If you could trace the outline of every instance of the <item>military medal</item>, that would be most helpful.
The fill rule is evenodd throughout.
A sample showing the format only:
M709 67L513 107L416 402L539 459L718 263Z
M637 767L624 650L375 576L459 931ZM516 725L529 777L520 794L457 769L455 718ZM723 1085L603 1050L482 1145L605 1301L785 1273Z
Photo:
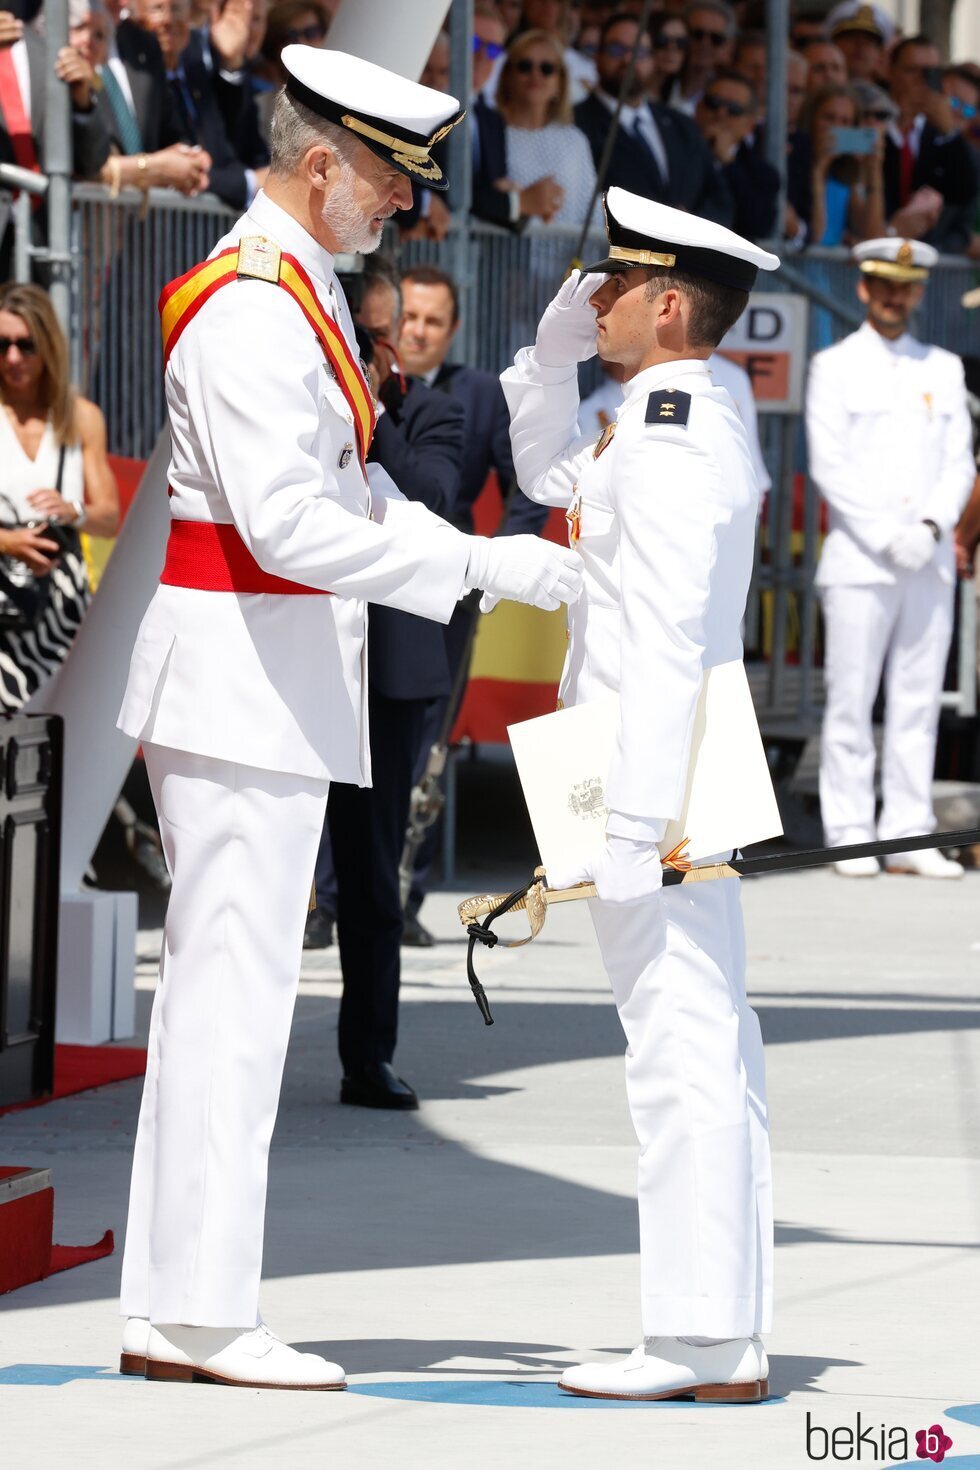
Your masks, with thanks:
M576 485L573 489L573 498L565 517L569 530L569 544L574 548L578 543L581 532L581 513L582 497Z
M931 423L933 415L933 395L929 392L925 392L923 396L928 419Z
M346 469L352 457L354 450L354 445L348 441L343 447L339 457L338 464L340 469Z
M609 445L615 433L617 425L617 421L613 420L605 425L600 436L595 445L593 458L597 459Z

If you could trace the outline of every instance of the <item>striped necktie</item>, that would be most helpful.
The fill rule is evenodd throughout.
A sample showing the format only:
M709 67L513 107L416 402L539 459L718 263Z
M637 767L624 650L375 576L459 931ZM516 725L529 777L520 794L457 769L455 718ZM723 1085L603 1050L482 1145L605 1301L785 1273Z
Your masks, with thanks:
M110 65L106 64L97 67L115 122L118 142L124 155L134 155L143 152L143 143L139 125L129 105L123 90Z

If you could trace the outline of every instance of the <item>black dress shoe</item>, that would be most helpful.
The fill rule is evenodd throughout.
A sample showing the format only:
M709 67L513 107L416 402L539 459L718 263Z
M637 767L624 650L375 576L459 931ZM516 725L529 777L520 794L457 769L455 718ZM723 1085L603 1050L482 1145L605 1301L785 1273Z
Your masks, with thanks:
M408 911L404 914L401 944L408 947L433 947L436 941L433 935L421 922L416 912Z
M322 949L329 947L333 944L334 931L334 922L331 916L324 910L317 908L309 912L306 921L303 945L304 950Z
M391 1064L383 1063L365 1063L342 1078L340 1098L341 1103L377 1109L416 1110L419 1106L418 1096L411 1087L395 1074Z

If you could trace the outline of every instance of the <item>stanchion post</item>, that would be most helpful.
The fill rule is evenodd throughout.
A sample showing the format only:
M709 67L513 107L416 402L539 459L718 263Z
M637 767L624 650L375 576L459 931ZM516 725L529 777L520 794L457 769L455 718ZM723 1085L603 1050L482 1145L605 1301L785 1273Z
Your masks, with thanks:
M70 329L70 232L72 149L71 97L68 86L56 76L55 65L59 51L68 44L68 0L46 0L44 8L46 50L46 104L44 154L44 170L48 177L48 260L50 267L50 298L66 336Z
M465 363L475 363L475 313L470 309L472 302L470 215L472 199L472 140L470 130L476 123L469 117L450 132L448 139L448 171L453 222L450 244L451 271L459 293L462 326L453 344L453 357ZM453 0L450 15L450 90L468 114L472 103L472 70L473 0Z

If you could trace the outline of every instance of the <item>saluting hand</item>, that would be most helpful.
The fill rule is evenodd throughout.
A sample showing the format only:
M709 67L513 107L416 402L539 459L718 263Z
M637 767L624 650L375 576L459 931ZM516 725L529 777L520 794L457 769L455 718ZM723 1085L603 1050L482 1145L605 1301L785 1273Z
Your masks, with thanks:
M589 305L589 300L606 278L597 272L586 275L577 270L571 273L545 311L539 324L535 345L535 357L539 365L557 367L569 366L590 359L597 352L597 327L595 310Z

